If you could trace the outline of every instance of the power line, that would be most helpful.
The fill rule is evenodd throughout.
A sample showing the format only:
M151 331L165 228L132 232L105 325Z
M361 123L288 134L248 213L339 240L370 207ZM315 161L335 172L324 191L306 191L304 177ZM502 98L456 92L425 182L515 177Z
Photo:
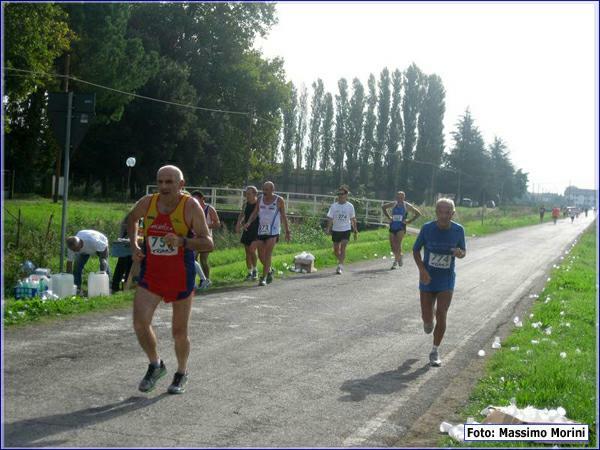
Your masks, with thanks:
M225 110L202 107L170 101L160 99L129 92L92 82L77 78L77 77L60 74L54 74L23 69L11 68L6 67L5 70L31 74L41 76L45 76L69 79L70 80L81 83L133 97L181 107L197 110L220 113L250 116L252 113L248 112ZM273 123L259 116L255 116L259 119L271 123Z

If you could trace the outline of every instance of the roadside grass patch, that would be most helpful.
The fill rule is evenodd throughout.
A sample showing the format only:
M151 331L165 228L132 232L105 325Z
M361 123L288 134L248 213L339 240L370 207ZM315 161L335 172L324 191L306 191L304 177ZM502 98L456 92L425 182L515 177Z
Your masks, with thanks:
M112 309L119 306L130 304L133 297L133 291L127 292L120 292L110 296L102 296L89 298L76 296L68 297L56 300L50 300L44 301L38 298L24 300L6 299L3 304L4 322L4 326L18 325L50 318L57 318L64 316L98 310Z
M552 270L549 282L536 300L531 312L533 317L523 318L523 327L515 329L502 343L502 348L495 351L486 364L485 373L472 392L468 405L461 412L462 418L473 417L479 422L484 419L479 412L489 405L508 406L512 397L516 400L517 407L523 408L529 405L541 409L563 407L571 420L590 425L590 436L589 447L596 447L596 381L597 377L596 356L597 327L596 320L597 297L596 276L596 226L590 226L563 260L562 264ZM471 445L479 447L540 447L532 442L478 442ZM442 441L442 445L452 447L461 445L446 436ZM560 446L583 446L579 444L570 445L565 443Z

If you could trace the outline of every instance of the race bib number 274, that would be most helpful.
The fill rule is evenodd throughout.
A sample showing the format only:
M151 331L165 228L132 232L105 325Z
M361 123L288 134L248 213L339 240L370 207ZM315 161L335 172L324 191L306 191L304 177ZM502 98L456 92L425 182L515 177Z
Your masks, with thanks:
M434 268L443 269L449 269L451 264L452 259L452 255L442 254L430 253L429 258L429 266Z

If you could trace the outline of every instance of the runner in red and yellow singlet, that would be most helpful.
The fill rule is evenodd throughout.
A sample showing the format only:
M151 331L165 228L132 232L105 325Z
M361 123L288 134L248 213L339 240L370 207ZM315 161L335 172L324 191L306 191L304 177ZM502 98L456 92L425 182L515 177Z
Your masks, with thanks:
M194 251L210 251L214 245L209 235L205 217L197 201L182 192L184 180L181 170L174 166L162 166L157 173L158 194L147 195L139 200L129 215L128 224L128 236L137 236L138 220L144 217L144 249L140 248L135 238L129 238L134 259L141 263L140 278L134 299L133 316L134 328L140 345L148 357L150 363L146 374L140 383L139 391L148 392L154 389L157 380L166 375L166 366L157 353L157 339L151 325L154 312L161 300L172 305L172 334L174 339L178 368L168 392L174 394L184 393L188 377L187 365L190 349L188 329L195 278Z

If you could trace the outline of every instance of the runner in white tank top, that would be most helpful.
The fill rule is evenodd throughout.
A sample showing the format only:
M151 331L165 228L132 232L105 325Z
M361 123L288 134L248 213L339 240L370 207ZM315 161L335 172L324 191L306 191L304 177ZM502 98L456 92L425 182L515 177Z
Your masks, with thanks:
M257 203L255 209L244 227L246 229L253 221L257 216L259 219L257 246L260 261L263 263L263 275L260 279L259 286L264 286L271 283L273 278L271 265L273 248L278 241L282 223L285 230L285 237L286 241L290 241L290 232L285 209L285 203L283 198L274 194L274 190L275 186L272 182L268 181L263 184L263 194Z

